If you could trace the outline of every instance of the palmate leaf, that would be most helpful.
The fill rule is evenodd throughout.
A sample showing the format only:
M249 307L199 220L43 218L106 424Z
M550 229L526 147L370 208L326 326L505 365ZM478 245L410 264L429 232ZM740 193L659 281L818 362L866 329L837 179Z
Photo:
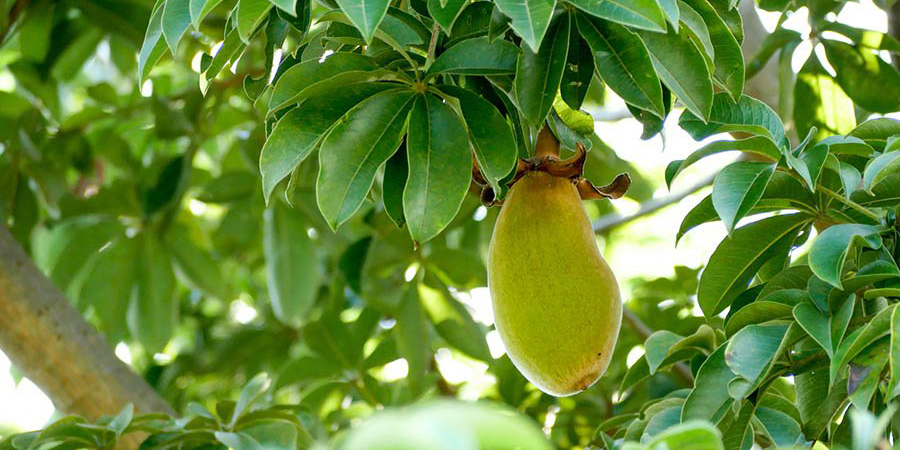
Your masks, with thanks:
M472 159L465 127L451 107L433 94L417 95L410 117L407 144L407 156L409 163L409 173L403 196L403 210L409 232L415 243L428 241L442 231L456 215L468 190L471 178Z

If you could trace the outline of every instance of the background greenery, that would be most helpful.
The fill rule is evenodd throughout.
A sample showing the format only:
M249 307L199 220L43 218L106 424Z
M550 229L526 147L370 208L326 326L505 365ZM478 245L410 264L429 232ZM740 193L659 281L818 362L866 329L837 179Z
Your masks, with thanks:
M900 293L896 240L900 182L900 123L876 117L900 110L900 76L890 64L900 45L887 34L836 21L844 1L760 1L759 8L779 14L779 25L746 62L741 53L742 27L735 3L715 0L594 2L418 1L368 4L294 1L3 1L3 5L0 106L0 215L22 246L75 305L185 419L133 415L129 409L99 426L68 418L42 432L13 437L4 444L19 449L44 441L103 448L126 430L153 433L147 447L289 447L340 442L346 430L379 410L448 396L505 405L531 419L518 422L503 412L496 431L544 429L551 444L529 438L533 448L612 447L693 441L703 448L810 444L865 448L895 432L894 406L894 305ZM607 228L617 212L607 201L586 204L628 299L630 312L605 378L586 392L562 400L542 394L522 378L496 344L485 291L484 256L497 209L481 207L479 187L470 184L472 154L499 196L517 155L524 157L546 117L569 150L578 139L591 143L586 175L599 185L628 170L635 185L618 207L626 215L684 176L679 172L707 155L738 150L742 157L699 162L718 171L712 193L683 216L681 251L711 255L708 262L649 274L640 266L661 263L651 249L671 251L674 242L632 229ZM627 108L643 129L604 124L600 137L572 132L553 107L558 84L563 103L597 112ZM678 125L699 143L664 153L609 145L626 133L650 139L665 128ZM740 93L771 59L773 108ZM488 439L470 424L447 420L481 413L436 405L433 423ZM804 35L780 26L782 20L805 15L813 33ZM690 227L721 219L725 225L704 225L721 243ZM389 139L356 132L353 124L364 130L390 130ZM432 150L448 160L421 163ZM422 129L440 138L423 145ZM423 122L424 107L437 112Z

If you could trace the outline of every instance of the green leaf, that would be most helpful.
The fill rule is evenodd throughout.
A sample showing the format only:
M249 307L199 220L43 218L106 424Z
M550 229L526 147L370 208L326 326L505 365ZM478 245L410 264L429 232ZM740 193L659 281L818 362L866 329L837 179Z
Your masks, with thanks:
M791 306L781 302L760 300L758 299L739 309L727 319L725 326L726 336L732 336L746 326L763 323L772 320L787 318L791 317Z
M149 354L160 352L169 340L177 323L178 307L175 297L175 278L169 255L156 236L147 234L137 236L138 253L137 262L136 283L127 312L127 322L132 335L143 345Z
M424 379L427 372L431 353L429 346L424 344L429 341L427 320L419 300L418 291L418 283L410 283L404 293L400 311L397 317L397 324L393 332L396 340L399 353L408 361L408 374L407 379L415 396L424 389Z
M403 196L403 209L410 235L416 243L426 242L441 232L456 215L468 190L471 179L472 161L465 128L450 106L434 95L417 96L410 117L407 144L407 154L409 165L409 174Z
M251 421L252 425L241 428L238 434L251 438L258 442L261 448L268 450L294 450L302 447L298 447L298 425L292 421L282 420Z
M427 9L432 18L450 35L451 28L469 0L427 0Z
M288 14L292 16L295 15L298 0L269 0L272 4ZM300 1L306 1L302 0Z
M878 234L879 229L873 226L858 224L838 224L830 227L816 237L809 252L809 265L815 275L838 289L842 289L841 278L844 262L851 247L856 244L875 249L881 248L882 243L881 238Z
M874 150L871 146L861 139L851 136L829 136L817 142L820 145L828 145L830 154L847 154L852 155L867 156L873 154Z
M242 389L238 399L235 404L229 423L229 428L233 428L241 417L261 398L271 383L271 379L264 373L260 373L253 377Z
M270 112L314 95L333 93L337 87L357 82L367 81L377 76L378 63L370 57L356 53L338 52L329 56L322 61L318 58L305 61L295 65L286 71L279 79L275 85L269 104Z
M656 71L660 78L685 105L690 112L703 119L709 119L713 101L713 88L709 69L701 52L691 40L682 34L670 30L666 34L644 31L637 31L650 53L651 60Z
M651 374L655 373L658 368L668 354L671 347L684 337L666 330L661 330L655 332L647 338L644 343L645 355L649 369Z
M297 324L303 320L306 312L314 303L322 277L314 245L307 233L308 224L297 211L293 211L281 202L275 202L264 212L263 247L266 260L266 277L268 292L275 315L279 320L287 324Z
M440 54L428 70L429 74L444 73L466 75L503 75L515 73L517 60L519 55L519 48L509 41L498 39L491 41L486 37L478 37L462 41L451 47Z
M134 407L132 403L129 403L115 416L109 421L108 427L116 433L116 436L120 436L130 424L134 415Z
M830 316L824 314L811 303L805 302L796 305L793 310L793 316L797 322L826 352L831 358L846 329L853 311L853 307L855 303L855 296L850 296L842 305L840 309Z
M100 251L93 259L81 287L80 298L82 302L90 302L100 322L100 328L111 342L118 342L125 338L127 331L125 323L126 315L136 276L136 266L139 256L136 241L132 239L122 238L111 243Z
M352 22L355 27L359 30L367 44L371 44L376 31L387 13L390 2L389 0L336 0L337 4Z
M200 77L200 86L201 92L206 93L210 85L210 81L216 77L229 63L233 63L241 54L246 47L246 44L241 39L237 30L233 29L226 34L224 42L206 69L202 73Z
M734 100L739 100L742 95L745 75L744 70L744 62L740 44L735 38L726 24L708 0L683 0L701 16L708 27L710 38L715 47L713 60L715 68L714 76L726 89Z
M550 110L556 97L561 80L566 60L570 33L570 21L568 16L563 16L556 23L537 53L533 53L530 49L523 49L518 60L515 78L515 94L520 111L531 124L536 126L542 124Z
M713 99L711 112L706 121L702 120L692 111L685 111L679 119L679 125L697 141L718 133L737 131L742 131L767 137L776 144L780 144L784 137L784 127L778 115L769 107L762 102L751 97L744 95L736 102L726 93L717 93Z
M711 354L707 358L700 367L694 383L694 387L688 395L683 406L681 420L685 422L691 420L699 420L712 421L721 407L731 400L728 393L728 385L736 376L727 365L725 357L727 343L722 345Z
M892 304L882 310L866 323L865 326L848 335L840 344L837 348L832 359L829 372L831 381L834 382L837 378L838 372L867 347L879 339L889 335L891 330L892 314L897 304Z
M816 145L811 148L802 150L799 156L791 152L786 153L785 156L788 166L795 170L804 181L811 192L815 192L821 174L827 160L829 150L827 146L820 145ZM807 140L811 139L814 135L815 129L811 129L809 134ZM804 147L808 141L804 141L800 147Z
M557 0L496 0L495 4L503 14L510 18L512 28L526 43L532 52L538 52L550 23Z
M773 324L750 325L742 329L730 338L727 344L725 352L725 361L732 372L741 377L751 382L751 386L755 386L759 381L760 376L764 375L775 357L788 330L788 325L777 323Z
M571 3L576 7L594 16L620 24L656 32L666 32L666 19L663 12L656 0L610 0L606 1L590 0L572 0Z
M756 418L762 426L765 433L778 447L789 447L795 443L802 437L802 433L799 418L795 418L788 414L778 409L759 406L754 414Z
M739 220L744 217L762 196L765 188L774 173L776 164L772 163L739 161L726 166L716 175L713 187L712 198L714 208L730 234Z
M253 33L256 29L268 15L268 11L274 6L267 0L239 0L236 10L235 21L235 26L242 41L249 44L250 39Z
M217 6L223 1L221 0L189 0L189 7L192 26L196 29L199 29L201 23L206 16Z
M869 161L863 173L862 182L863 180L863 187L867 192L872 193L872 189L887 178L892 175L900 174L900 151L891 151L878 156Z
M670 168L674 168L666 178L667 185L671 188L672 181L684 170L705 157L723 152L732 151L741 151L765 156L774 161L778 161L781 156L779 149L769 138L761 136L756 136L748 138L734 140L716 141L708 144L695 151L676 165L676 161L670 164Z
M514 137L508 123L493 104L471 91L452 86L440 86L441 91L458 98L463 117L470 134L470 139L481 173L491 185L495 192L501 192L500 182L512 171L518 160Z
M319 152L320 169L316 185L316 197L319 208L331 228L335 229L351 217L362 204L372 185L378 168L393 155L399 146L405 131L408 113L414 98L410 90L389 90L370 97L347 112L325 137Z
M627 102L639 108L650 111L661 118L664 114L662 90L647 49L639 37L623 26L610 22L590 18L580 13L577 17L578 29L590 48L595 61L595 67L605 83Z
M179 273L187 280L189 284L210 294L222 300L227 300L229 291L220 271L217 261L205 250L196 245L188 234L188 229L180 227L172 227L164 237L167 248L171 253Z
M849 133L856 125L856 121L853 102L822 66L816 55L811 55L798 74L794 87L794 105L805 105L794 109L794 120L797 125L798 135L804 136L814 127L818 128L817 141L829 135Z
M894 175L886 178L872 188L872 193L869 194L862 190L858 190L851 194L851 199L861 205L866 206L894 206L900 203L900 175Z
M849 135L863 140L870 145L877 148L883 148L886 144L887 139L895 135L900 134L900 120L888 118L878 118L865 121L852 130Z
M483 361L492 361L484 336L484 332L472 318L463 305L451 298L443 287L433 287L421 282L418 287L418 294L423 307L438 333L452 346L471 357Z
M560 86L560 96L569 107L576 111L580 109L588 92L594 73L594 62L593 55L588 45L579 34L577 27L572 27L569 42L569 47Z
M881 373L887 362L888 348L890 344L890 338L885 336L863 350L849 362L848 391L851 402L856 408L864 410L868 409L875 391L881 381Z
M382 199L385 211L389 217L399 229L405 224L405 218L403 210L402 198L408 176L408 164L406 152L405 142L398 151L386 162L384 172L382 187Z
M713 59L715 55L715 49L710 37L709 28L701 15L688 4L683 1L679 0L680 20L687 27L680 29L682 33L690 38L698 47L702 52L708 68L711 72L715 70Z
M890 374L889 383L886 392L886 400L891 400L899 394L898 389L898 385L900 385L900 314L897 313L897 308L894 308L891 314L890 330L890 351L889 355L890 369Z
M836 79L843 89L855 103L873 112L887 113L900 109L900 75L894 67L880 58L878 54L866 49L855 48L845 43L831 40L823 40L827 57L832 66L841 68L836 73Z
M720 243L711 257L700 279L698 291L698 301L706 316L712 316L724 310L745 288L762 265L782 248L791 245L798 230L809 222L809 217L804 214L789 214L762 219L737 229Z
M148 24L146 32L138 57L138 67L139 81L142 83L147 79L152 68L166 52L167 48L165 41L162 34L162 18L164 7L159 7L153 13Z
M900 52L900 42L892 35L873 30L856 28L844 23L827 21L821 28L823 30L833 31L843 35L849 38L856 44L862 47L877 50L884 50L892 52Z
M759 299L764 300L769 295L783 290L796 289L806 290L812 272L807 265L795 265L784 270L770 279L759 294Z
M337 91L308 98L296 108L292 109L277 122L260 153L260 172L262 176L263 193L267 203L272 192L279 182L289 175L321 142L328 129L350 109L364 100L395 85L387 83L358 83L346 86Z
M807 440L816 440L828 425L836 412L847 398L846 379L843 379L832 385L829 380L829 375L823 370L817 370L794 375L797 392L797 401L802 419L802 429Z
M163 9L161 25L164 37L172 54L176 53L178 43L191 23L189 7L190 0L166 0Z
M722 438L721 434L715 426L703 421L690 421L674 426L660 433L647 443L647 448L654 449L660 448L694 450L719 450L723 449Z

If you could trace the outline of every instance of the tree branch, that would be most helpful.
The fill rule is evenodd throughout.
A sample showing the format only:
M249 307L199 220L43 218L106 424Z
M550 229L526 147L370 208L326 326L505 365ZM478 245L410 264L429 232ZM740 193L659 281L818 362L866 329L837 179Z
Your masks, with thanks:
M118 413L127 403L132 403L139 413L160 412L173 414L171 407L140 377L115 356L110 345L97 330L84 321L81 315L68 301L60 290L36 267L6 228L0 224L0 347L15 365L50 397L57 409L67 413L80 415L92 420Z
M622 216L616 213L606 215L595 220L592 225L594 232L598 234L606 232L637 219L656 212L666 207L679 202L688 196L693 194L703 188L712 184L716 173L712 173L685 189L667 196L651 200L643 203L637 212L628 216Z

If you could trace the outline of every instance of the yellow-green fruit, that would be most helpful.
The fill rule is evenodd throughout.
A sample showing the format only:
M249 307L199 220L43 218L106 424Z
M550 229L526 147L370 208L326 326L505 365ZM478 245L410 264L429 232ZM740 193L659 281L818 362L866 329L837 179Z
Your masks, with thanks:
M591 225L578 192L571 181L542 172L529 172L512 187L503 204L494 229L489 252L488 279L492 300L495 323L510 358L521 373L541 390L555 396L571 395L590 387L606 371L619 332L622 310L619 288L612 272L600 254Z

